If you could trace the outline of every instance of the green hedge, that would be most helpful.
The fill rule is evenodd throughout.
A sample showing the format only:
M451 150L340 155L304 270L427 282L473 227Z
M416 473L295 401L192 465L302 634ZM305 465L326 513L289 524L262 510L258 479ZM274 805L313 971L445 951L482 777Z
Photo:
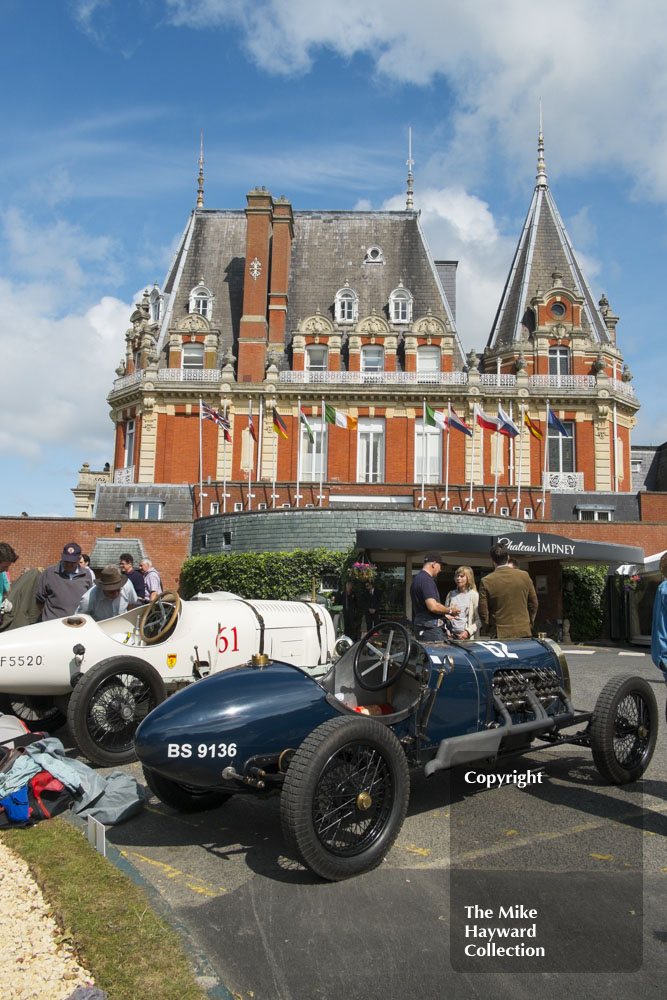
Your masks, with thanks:
M325 576L335 577L337 581L347 575L347 569L354 560L352 551L335 551L319 548L308 550L295 550L290 552L238 553L193 557L186 560L182 570L184 596L189 598L198 593L222 590L231 592L245 598L291 600L312 592L313 579L319 591L320 579Z
M597 566L564 566L562 571L563 587L563 617L570 620L570 634L573 642L594 641L601 638L605 622L605 609L604 594L608 567L603 565Z

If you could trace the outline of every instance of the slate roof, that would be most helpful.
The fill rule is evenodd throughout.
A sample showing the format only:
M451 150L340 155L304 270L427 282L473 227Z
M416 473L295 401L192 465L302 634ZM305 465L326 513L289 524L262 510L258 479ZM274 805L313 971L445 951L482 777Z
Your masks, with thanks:
M609 333L578 262L571 242L547 184L537 184L488 342L490 349L510 347L526 333L525 315L531 299L539 288L544 293L553 286L552 274L556 269L562 273L562 284L584 299L582 310L582 328L593 341L605 345L611 342Z
M98 520L127 521L130 501L137 500L163 502L162 521L189 521L192 517L192 497L190 487L186 485L156 484L147 483L117 484L99 484L98 488L93 517ZM138 526L142 522L137 520Z
M413 319L429 312L455 327L454 308L448 301L442 278L452 292L456 265L452 261L436 267L428 247L416 211L299 211L295 212L288 294L287 337L300 321L319 311L333 320L334 297L347 280L359 297L359 319L374 311L386 318L389 295L401 282L413 294ZM162 347L168 329L173 328L186 316L190 291L203 280L214 296L211 326L222 331L221 354L237 343L243 304L246 220L244 211L194 210L175 255L162 290L170 296L162 327ZM383 252L383 263L365 263L365 252L377 245ZM464 363L463 352L459 345L460 363Z

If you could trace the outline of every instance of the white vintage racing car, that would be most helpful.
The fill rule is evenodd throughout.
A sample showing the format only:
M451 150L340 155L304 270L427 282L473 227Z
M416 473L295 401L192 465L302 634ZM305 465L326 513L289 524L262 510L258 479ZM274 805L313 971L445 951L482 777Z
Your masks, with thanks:
M18 714L31 728L55 730L67 722L80 750L94 763L109 766L134 759L133 739L137 727L146 715L169 694L204 676L249 662L253 655L291 663L319 676L330 669L336 639L332 619L324 606L305 601L288 602L246 600L230 593L203 594L190 601L181 600L174 591L166 591L155 602L99 623L84 613L0 633L0 712Z

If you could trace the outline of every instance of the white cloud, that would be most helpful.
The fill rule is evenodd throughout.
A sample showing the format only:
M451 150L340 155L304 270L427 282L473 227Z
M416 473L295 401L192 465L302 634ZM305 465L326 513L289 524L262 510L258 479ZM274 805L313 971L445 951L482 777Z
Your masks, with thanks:
M63 460L61 455L76 453L76 462L106 460L111 454L113 433L106 400L114 370L124 352L124 335L133 305L111 296L100 297L97 288L115 284L119 271L114 242L105 237L96 237L59 219L42 227L14 208L3 215L3 277L0 281L0 300L4 304L0 321L0 339L5 377L3 384L3 414L10 415L0 422L0 452L9 462L22 458L38 463L40 479L47 479ZM76 465L71 468L71 486L76 483Z
M488 204L459 187L432 188L421 191L415 198L415 207L421 210L421 218L430 248L436 259L458 260L457 281L457 326L465 351L473 347L479 352L485 346L508 272L518 237L516 232L506 237L500 232ZM404 209L405 195L397 195L382 206L390 210Z
M443 77L451 93L453 132L444 164L451 179L461 180L479 176L491 150L508 158L509 171L525 161L525 151L535 135L538 97L543 96L548 152L559 174L619 167L631 175L642 194L667 200L667 65L664 59L667 7L652 0L588 0L563 0L555 6L536 5L530 0L482 0L464 5L455 0L413 0L406 18L404 0L388 0L365 6L354 0L340 0L332 4L316 4L304 0L164 0L173 25L202 29L237 27L241 30L249 56L265 71L283 74L307 73L321 50L327 49L346 59L361 54L372 60L378 77L425 86Z

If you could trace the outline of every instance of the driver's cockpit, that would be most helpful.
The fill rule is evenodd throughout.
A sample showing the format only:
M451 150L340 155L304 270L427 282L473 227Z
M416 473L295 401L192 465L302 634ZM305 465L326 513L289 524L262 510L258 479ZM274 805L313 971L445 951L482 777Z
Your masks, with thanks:
M360 641L344 652L326 676L320 680L321 685L343 705L352 710L372 715L394 715L416 708L428 679L431 665L427 651L399 624L387 622L365 635Z

